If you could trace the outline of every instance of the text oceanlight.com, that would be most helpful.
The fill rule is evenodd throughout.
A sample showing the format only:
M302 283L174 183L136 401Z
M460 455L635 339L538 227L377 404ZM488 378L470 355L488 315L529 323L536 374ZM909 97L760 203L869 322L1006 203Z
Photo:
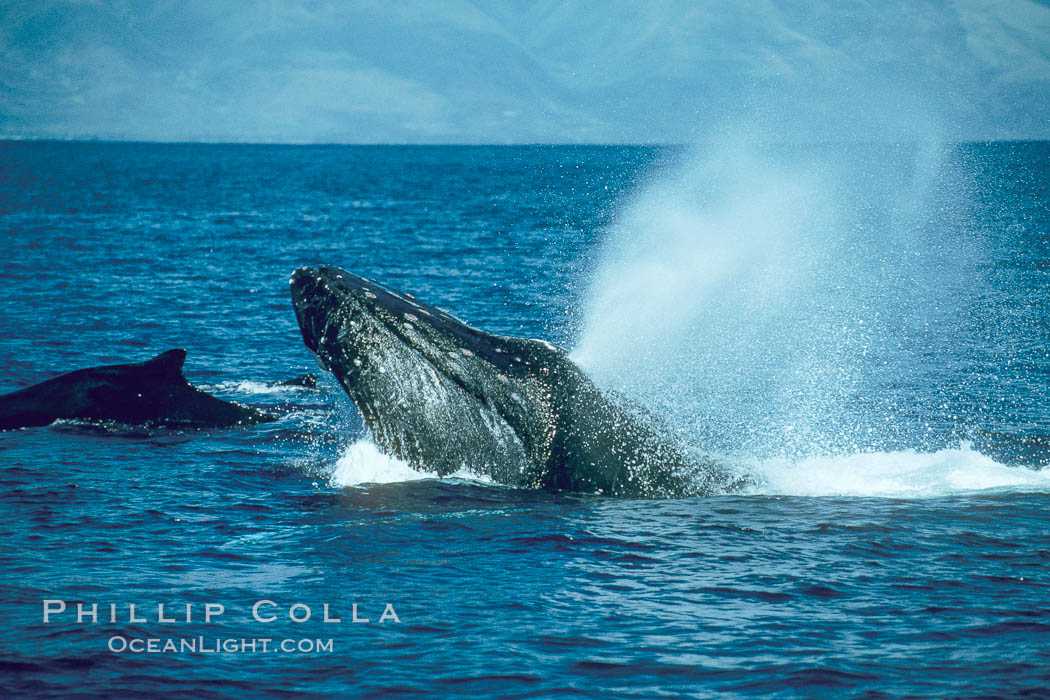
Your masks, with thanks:
M108 647L111 652L120 653L264 653L273 652L296 653L332 653L334 649L333 639L311 639L307 638L293 639L253 638L207 638L203 636L192 638L129 638L119 635L109 637Z

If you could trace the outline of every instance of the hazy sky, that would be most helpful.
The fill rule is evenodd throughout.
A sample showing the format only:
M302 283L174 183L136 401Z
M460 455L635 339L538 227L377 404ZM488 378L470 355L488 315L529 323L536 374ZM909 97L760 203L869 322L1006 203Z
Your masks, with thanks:
M380 143L689 142L722 128L765 128L784 138L861 140L934 132L950 139L1050 138L1050 6L1031 0L786 0L680 1L408 1L0 0L0 136L172 140Z

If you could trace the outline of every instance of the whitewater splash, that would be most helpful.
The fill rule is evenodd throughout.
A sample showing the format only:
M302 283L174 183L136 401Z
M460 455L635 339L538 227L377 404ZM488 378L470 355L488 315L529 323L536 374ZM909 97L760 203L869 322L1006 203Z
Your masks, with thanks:
M801 496L808 497L866 497L908 499L933 498L989 492L1050 492L1050 471L1035 471L1022 467L1006 466L974 450L968 444L957 448L925 453L912 450L862 453L835 457L823 456L793 460L781 458L752 460L743 466L758 483L744 491L746 495ZM350 445L336 464L329 483L337 488L377 484L397 483L440 478L436 473L416 470L403 461L383 454L370 440L362 439ZM448 478L486 483L491 481L464 470Z
M370 439L362 438L351 444L337 462L330 478L332 486L339 488L369 484L381 484L441 478L437 473L415 469L403 460L384 454ZM477 475L465 470L460 470L446 478L466 480L487 483L492 483L487 477Z
M751 467L761 482L748 493L766 495L874 497L891 498L929 498L997 491L1050 491L1050 470L1036 471L1023 467L1006 466L974 450L968 444L957 448L940 450L933 452L904 451L860 453L836 457L816 456L793 461L781 458L755 461Z
M912 447L929 452L957 442L959 416L968 410L964 376L945 377L951 366L942 359L977 335L972 303L980 295L982 251L966 225L965 192L949 152L937 143L828 147L773 146L740 139L700 149L657 173L614 220L589 290L580 338L572 356L600 386L622 392L656 411L701 448L744 458L784 457L795 461L816 455L886 452Z

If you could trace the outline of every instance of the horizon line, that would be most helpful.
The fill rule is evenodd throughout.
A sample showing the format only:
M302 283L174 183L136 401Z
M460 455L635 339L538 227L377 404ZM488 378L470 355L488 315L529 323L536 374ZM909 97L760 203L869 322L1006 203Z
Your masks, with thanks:
M478 141L416 142L387 142L319 141L236 140L208 139L191 140L179 139L122 139L99 137L68 137L49 136L45 137L0 135L0 143L39 142L72 143L142 144L159 145L213 145L278 146L305 147L313 146L398 147L517 147L526 146L533 147L556 146L627 146L650 147L683 146L690 145L686 143L632 141L628 142L528 141L517 142L497 141L490 142Z
M480 142L472 141L454 142L363 142L341 141L261 141L153 139L122 139L87 137L31 137L0 135L0 143L43 143L157 145L269 146L278 147L469 147L485 148L498 147L611 147L685 148L694 144L682 142L585 142L563 141L535 142ZM781 140L779 144L797 144L801 145L913 143L921 139L893 139L880 138L871 140L851 139L827 139ZM947 139L943 143L950 144L1039 143L1050 142L1050 138L1028 137Z

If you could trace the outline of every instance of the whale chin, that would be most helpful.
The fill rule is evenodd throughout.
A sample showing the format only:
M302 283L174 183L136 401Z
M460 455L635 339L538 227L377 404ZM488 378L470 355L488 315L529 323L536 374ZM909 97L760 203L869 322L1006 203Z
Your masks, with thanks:
M419 468L445 475L465 469L511 486L638 497L663 497L712 493L727 489L738 480L724 468L693 457L673 434L644 410L601 392L561 347L545 341L495 335L471 326L439 308L334 266L298 268L290 278L292 301L306 347L316 355L322 367L333 374L360 411L379 449Z

